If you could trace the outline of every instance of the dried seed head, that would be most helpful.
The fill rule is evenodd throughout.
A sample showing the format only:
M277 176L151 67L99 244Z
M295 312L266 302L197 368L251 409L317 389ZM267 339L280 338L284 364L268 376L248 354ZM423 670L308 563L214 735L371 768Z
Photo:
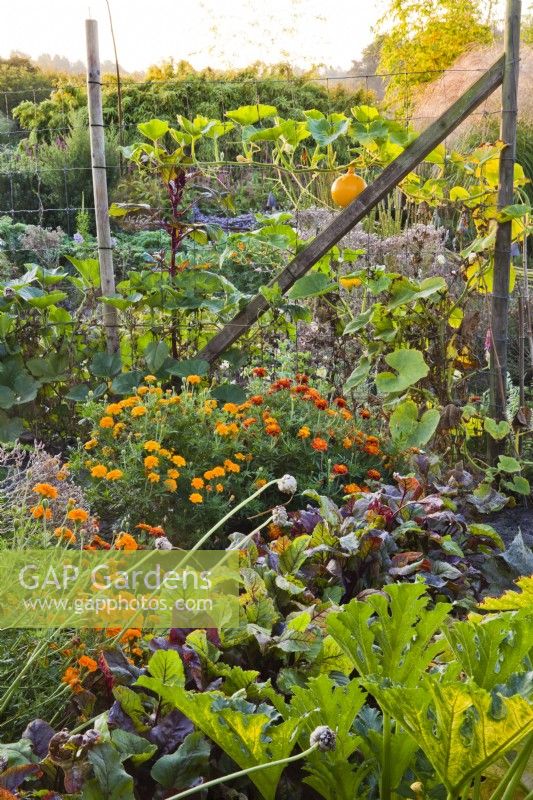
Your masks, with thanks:
M294 494L297 489L297 480L292 476L288 474L279 479L277 483L279 491L286 494Z
M322 751L331 751L335 749L336 745L336 734L332 729L327 726L319 726L311 733L310 740L310 746L318 745L318 749Z

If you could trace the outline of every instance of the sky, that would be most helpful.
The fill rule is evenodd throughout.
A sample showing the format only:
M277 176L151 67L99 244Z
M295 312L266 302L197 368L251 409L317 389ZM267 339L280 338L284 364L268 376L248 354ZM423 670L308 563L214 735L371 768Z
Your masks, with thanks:
M128 71L142 70L169 57L188 60L197 68L208 66L219 68L244 66L258 60L270 63L289 60L294 66L305 67L320 63L339 69L347 69L373 39L372 28L383 11L384 0L251 0L110 0L120 65ZM101 60L114 60L105 0L21 0L17 3L3 0L10 11L3 13L0 29L0 56L5 57L12 51L21 51L33 57L46 53L66 56L72 61L85 60L84 19L90 15L99 21Z

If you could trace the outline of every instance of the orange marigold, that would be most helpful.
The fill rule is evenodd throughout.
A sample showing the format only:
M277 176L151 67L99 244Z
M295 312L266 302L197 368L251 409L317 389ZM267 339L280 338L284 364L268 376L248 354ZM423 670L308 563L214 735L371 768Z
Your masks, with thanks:
M255 367L252 371L253 375L257 377L265 377L267 374L267 370L263 367Z
M91 439L85 442L83 446L85 450L89 450L92 449L98 445L98 440L95 438L91 438Z
M359 409L359 414L363 419L367 419L370 418L371 414L369 410L365 408L364 408L360 410Z
M31 507L30 510L31 515L36 519L44 518L46 520L50 520L52 517L52 512L50 508L45 508L42 504L38 504L38 505Z
M142 405L138 405L134 407L133 407L131 411L131 415L134 417L139 417L144 415L147 411L146 407Z
M171 492L173 492L177 490L178 485L176 480L171 478L168 478L164 480L164 485L167 490Z
M100 419L100 420L99 424L101 428L113 428L115 422L112 416L105 416Z
M161 446L157 441L153 440L149 440L145 442L143 446L146 451L150 452L156 452L161 450Z
M106 477L106 480L110 481L117 480L121 479L123 476L123 471L117 468L116 469L110 470L105 477Z
M106 466L101 464L96 464L91 470L91 476L95 478L103 478L107 475L108 470Z
M316 408L320 410L324 410L328 408L328 403L326 399L324 398L319 398L313 402Z
M167 475L169 479L173 479L175 480L180 477L180 474L178 470L172 468L167 470Z
M160 459L155 456L146 456L144 459L144 465L147 469L151 470L159 465L159 460Z
M204 486L204 482L203 478L199 477L194 477L191 481L191 487L198 490L203 488Z
M186 461L182 456L178 455L174 455L171 459L172 462L175 466L180 467L185 467L186 465Z
M257 406L263 404L264 400L262 395L255 395L251 396L250 400L252 404Z
M58 495L57 489L52 485L48 483L38 483L33 487L32 491L44 497L51 499L56 499Z
M221 493L224 491L224 487L223 484L219 483L218 482L215 486L215 489L217 493Z
M324 452L328 449L328 445L327 441L320 437L315 437L311 443L311 447L316 451L320 452Z
M332 471L334 475L346 475L349 471L347 466L343 464L334 464L332 468Z
M71 508L67 513L67 519L72 520L70 521L78 522L82 523L87 521L89 517L89 513L85 509L79 508Z
M148 481L152 483L156 483L160 481L160 476L158 473L154 472L149 472L146 477Z
M188 375L185 379L188 384L192 385L196 385L200 383L202 379L199 375L193 374L192 375Z
M114 544L115 549L120 549L133 551L138 549L138 544L135 539L132 535L126 532L121 532L115 541Z
M368 478L375 480L380 480L381 478L381 474L378 470L374 469L368 469L367 474Z
M76 687L80 682L79 678L80 676L79 670L73 667L68 667L65 671L62 677L61 682L68 684L72 688Z
M297 434L298 438L308 438L311 434L311 432L308 426L302 426L299 430Z
M82 667L86 668L90 672L94 672L98 667L97 661L86 655L82 655L78 660L78 664Z
M54 529L54 535L58 537L66 540L72 543L76 541L76 537L72 530L67 527L61 526Z
M203 503L203 497L201 494L197 493L192 493L189 497L190 502L194 504L199 504Z
M348 483L350 484L346 484L343 488L346 494L350 494L357 493L361 491L361 487L358 485L354 483Z
M265 428L265 433L270 436L275 437L279 436L281 433L281 427L276 423L269 423Z

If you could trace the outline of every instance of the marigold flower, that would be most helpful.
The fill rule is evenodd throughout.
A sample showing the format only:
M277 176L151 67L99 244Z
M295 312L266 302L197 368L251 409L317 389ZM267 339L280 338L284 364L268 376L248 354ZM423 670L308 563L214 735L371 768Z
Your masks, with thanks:
M149 383L153 383L157 381L157 377L153 375L149 374L144 377L144 382Z
M151 452L156 452L161 450L161 446L157 441L153 440L150 440L145 442L143 446L146 451Z
M340 397L336 397L333 402L339 408L346 408L347 406L347 402L344 398Z
M97 661L86 655L82 655L78 660L78 664L82 667L86 668L90 672L94 672L98 667Z
M358 413L364 419L366 419L370 418L371 414L369 410L365 408L361 409L360 409Z
M179 455L176 455L171 458L172 463L176 466L179 467L185 467L186 465L186 461L183 457Z
M230 414L235 414L239 411L239 407L235 403L227 402L229 403L225 403L223 407L223 411Z
M168 478L164 480L164 485L167 490L171 492L173 492L177 490L178 485L176 480L171 478Z
M257 422L257 418L253 417L249 417L242 421L242 427L246 429L252 425L256 422Z
M124 398L120 401L119 401L118 405L122 408L126 408L131 407L136 405L139 399L135 396L129 396L131 397Z
M201 494L197 493L192 493L189 497L190 502L194 504L199 504L203 503L203 497Z
M76 537L72 530L67 527L61 526L54 529L54 535L58 537L66 540L72 543L76 541Z
M341 409L340 414L341 412L342 417L347 421L349 421L353 418L353 414L347 409Z
M243 452L237 452L239 453L235 453L234 457L238 460L240 461L244 461L247 460L247 456L242 453Z
M110 481L117 480L121 479L123 476L123 471L117 468L109 471L106 476L106 480Z
M308 438L311 434L310 428L307 426L302 426L299 430L297 434L298 437L304 439L304 438Z
M339 281L342 287L348 290L355 288L361 285L361 279L357 277L340 277Z
M263 367L256 367L252 369L252 374L257 377L265 377L267 374L267 370Z
M100 420L99 424L101 428L113 428L115 422L112 416L105 416L100 419Z
M308 384L309 380L309 377L304 373L296 373L295 377L299 384Z
M142 636L142 629L130 628L126 630L121 638L121 642L125 643L135 641Z
M60 481L66 480L68 476L68 471L65 467L61 469L60 469L56 475L56 479Z
M332 468L332 471L334 475L346 475L349 471L347 466L343 464L334 464Z
M79 679L80 675L79 670L73 667L68 667L65 671L62 677L61 682L68 684L72 688L80 684L80 680Z
M159 456L166 458L171 458L172 455L171 451L165 448L160 448L159 451Z
M58 490L52 485L48 483L38 483L33 487L32 491L42 496L53 500L57 498L58 494Z
M109 404L106 408L106 414L113 416L121 413L122 409L122 408L119 403L111 403L113 404Z
M311 441L311 446L314 450L319 452L323 452L327 451L328 447L327 441L320 437L316 437Z
M344 448L346 449L350 449L353 445L353 441L354 440L349 437L345 437L342 443Z
M279 436L282 433L281 428L278 423L271 423L265 426L265 433L270 436L275 437Z
M283 535L283 530L279 526L274 524L270 524L267 529L269 538L272 542L277 539Z
M344 485L343 489L346 494L352 494L357 493L361 491L361 487L358 485L354 483L351 483Z
M71 508L67 513L67 519L73 521L82 523L87 521L89 517L89 513L85 509L79 508Z
M131 411L131 415L134 417L139 417L144 415L147 411L146 407L142 405L138 405L134 407L133 407Z
M367 474L368 478L375 480L380 480L381 478L381 474L378 470L374 469L368 469Z
M146 456L144 459L144 464L146 468L150 470L158 466L159 464L159 459L158 457L149 455L151 456Z
M218 482L215 486L215 489L217 493L221 493L224 491L224 487L223 484L219 483Z
M191 487L198 490L204 487L205 483L202 477L195 477L191 480Z
M112 433L115 438L119 436L126 426L124 422L120 422L116 423L113 429Z
M106 466L101 464L96 464L91 470L91 476L95 478L103 478L107 475L108 470Z
M324 398L320 398L314 401L314 403L315 407L320 410L324 410L328 408L328 403L326 399Z
M91 540L91 549L97 549L110 550L111 547L109 543L96 533Z
M251 396L250 401L252 404L257 406L261 405L264 401L264 399L262 395L255 395Z
M148 524L144 523L140 523L136 525L136 528L146 531L151 535L158 536L164 536L166 531L160 526L152 526Z
M152 483L156 483L160 481L160 476L158 473L154 472L149 472L146 477L148 481Z
M115 549L121 549L126 550L133 551L138 549L138 544L132 535L126 532L121 532L115 541L114 544Z
M266 485L267 481L266 479L262 478L258 478L254 483L254 484L257 488L261 488Z
M188 375L185 379L188 384L192 385L196 385L200 383L202 379L199 375L193 374L192 375Z
M52 517L52 512L50 508L45 508L42 504L38 504L38 505L31 507L30 510L31 515L36 519L44 518L46 520L50 520Z
M90 450L97 446L98 445L98 441L96 438L92 438L85 442L83 446L85 450Z
M224 466L227 471L229 472L236 473L240 473L240 465L236 464L229 459L224 460Z
M167 475L169 479L173 479L176 480L180 475L179 471L176 469L171 468L167 470Z
M363 448L366 453L370 455L379 455L379 446L375 444L371 443L367 443Z

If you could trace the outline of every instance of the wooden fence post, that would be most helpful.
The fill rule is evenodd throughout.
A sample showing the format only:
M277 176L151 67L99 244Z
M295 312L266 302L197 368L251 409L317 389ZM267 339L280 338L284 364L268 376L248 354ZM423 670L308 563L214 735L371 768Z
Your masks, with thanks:
M87 90L94 202L100 269L100 285L103 296L115 293L115 279L113 267L111 235L108 208L107 178L105 152L105 139L102 108L102 99L97 20L87 19L85 23L86 29L87 71ZM116 308L103 303L103 318L107 349L109 353L117 352L119 348L118 316Z
M512 221L503 222L499 221L497 229L495 247L490 333L491 337L490 372L490 415L498 421L506 418L506 400L509 298L512 226ZM500 154L498 204L499 209L512 204L514 192L514 169L516 149L517 97L519 62L521 0L507 0L506 7L505 40L505 66L502 87L502 103L501 136L504 146ZM489 457L494 461L499 453L503 451L504 443L489 438Z

